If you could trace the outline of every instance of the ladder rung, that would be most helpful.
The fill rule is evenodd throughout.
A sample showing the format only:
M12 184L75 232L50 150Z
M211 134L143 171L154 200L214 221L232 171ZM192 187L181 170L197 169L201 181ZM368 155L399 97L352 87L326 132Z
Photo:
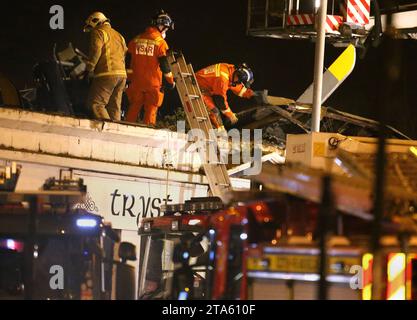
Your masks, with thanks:
M213 162L215 161L212 162L208 161L207 164L212 165L218 165L216 166L224 165L224 163L222 162Z
M220 183L216 185L224 187L230 187L230 184Z
M193 142L198 143L196 142L200 143L203 142L207 144L208 143L214 143L217 141L210 139L197 139Z
M225 190L230 190L232 186L230 180L225 163L218 157L223 148L220 145L217 137L213 137L210 132L213 128L208 113L207 113L202 100L203 97L195 77L193 69L191 64L187 64L183 55L170 55L169 59L171 63L173 72L179 81L177 87L178 94L179 94L191 128L198 128L204 131L205 136L200 139L193 141L203 145L202 146L207 159L202 159L205 173L209 181L210 188L213 194L219 195L223 194ZM216 158L210 158L210 151L215 151L217 155ZM209 161L213 159L213 162Z

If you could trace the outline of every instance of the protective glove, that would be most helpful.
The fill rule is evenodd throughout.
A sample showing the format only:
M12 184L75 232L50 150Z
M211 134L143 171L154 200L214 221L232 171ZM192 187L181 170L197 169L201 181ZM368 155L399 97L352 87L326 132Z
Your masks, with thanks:
M215 130L219 133L221 133L227 130L225 128L222 124L221 126L216 129Z
M230 121L232 125L236 124L238 122L238 118L235 113L232 113L228 116Z

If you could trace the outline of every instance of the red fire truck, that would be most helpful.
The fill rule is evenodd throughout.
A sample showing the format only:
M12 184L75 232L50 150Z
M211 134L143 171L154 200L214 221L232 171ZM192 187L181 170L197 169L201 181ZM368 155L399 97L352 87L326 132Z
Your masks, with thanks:
M321 203L308 196L295 195L290 192L279 192L273 191L235 193L233 201L227 207L215 199L194 199L183 204L166 206L164 217L145 219L138 230L142 240L139 282L139 298L145 299L316 299L321 285L326 287L326 299L357 300L381 299L402 300L417 298L417 242L413 219L405 222L397 216L401 206L399 198L387 205L387 216L383 222L381 242L382 271L380 277L373 277L373 253L369 250L372 217L367 213L358 209L368 195L360 190L363 185L346 178L336 178L333 182L335 191L349 184L353 189L344 188L343 201L336 202L332 214L328 217L324 251L320 245L323 233L322 224L318 222ZM320 185L315 185L317 171L310 169L306 172L295 167L292 173L298 176L302 183L310 183L312 187L320 189ZM281 180L290 183L288 172L293 169L286 166L287 175L278 174ZM383 288L381 292L374 292L373 287L376 282ZM292 187L301 187L294 179ZM272 171L265 174L270 177L274 175ZM320 282L322 276L325 282Z
M84 201L86 189L81 180L60 180L50 179L45 185L45 190L22 192L14 191L18 174L0 183L0 300L18 300L23 299L34 300L90 300L135 299L135 269L126 263L129 260L136 260L136 250L134 245L126 242L119 243L121 238L102 217L76 208L76 205ZM118 247L119 261L114 260L114 253Z

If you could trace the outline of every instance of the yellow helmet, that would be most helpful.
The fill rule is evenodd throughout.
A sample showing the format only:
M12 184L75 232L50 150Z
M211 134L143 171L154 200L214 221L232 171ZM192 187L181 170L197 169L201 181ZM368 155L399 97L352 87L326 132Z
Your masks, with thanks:
M85 22L85 25L83 31L85 32L89 32L96 27L105 23L109 23L111 21L101 12L94 12L89 16Z

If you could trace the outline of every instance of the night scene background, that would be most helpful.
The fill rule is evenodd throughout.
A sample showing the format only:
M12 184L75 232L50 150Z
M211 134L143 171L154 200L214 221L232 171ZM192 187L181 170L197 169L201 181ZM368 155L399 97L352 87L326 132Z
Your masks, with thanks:
M193 64L195 70L219 62L238 63L247 62L255 74L255 82L253 86L255 90L268 89L270 95L296 99L312 82L314 65L314 43L306 40L296 40L290 41L274 39L250 37L246 35L247 0L221 0L199 1L176 0L162 1L102 0L42 1L26 0L0 3L0 72L4 74L20 89L32 86L32 69L35 64L50 57L55 42L58 49L64 49L69 42L87 54L89 35L82 32L85 18L94 11L103 11L111 20L112 26L121 33L128 41L143 31L156 11L161 8L170 13L175 22L175 30L168 33L167 40L170 47L182 51L189 62ZM354 71L325 104L339 110L378 120L380 111L382 55L381 48L370 48L364 59L358 59ZM401 55L401 65L400 80L394 88L395 96L389 106L388 123L413 138L417 140L417 41L403 40L398 42ZM49 8L55 4L63 5L65 15L65 30L50 30L49 25L50 15ZM168 94L160 112L169 113L181 105L175 91ZM326 45L325 65L327 68L344 49ZM408 3L416 1L396 1L400 3Z

